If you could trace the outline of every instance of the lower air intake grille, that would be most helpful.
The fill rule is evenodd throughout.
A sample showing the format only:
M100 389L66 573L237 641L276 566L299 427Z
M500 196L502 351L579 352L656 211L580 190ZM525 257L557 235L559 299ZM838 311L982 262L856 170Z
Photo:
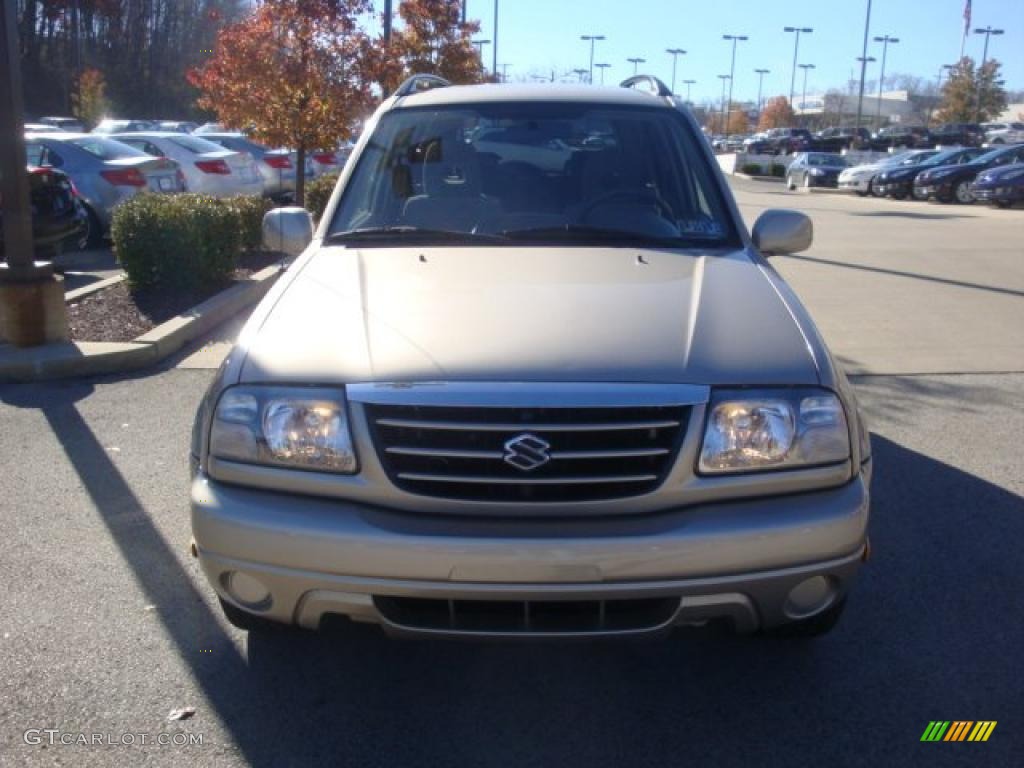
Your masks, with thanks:
M573 502L623 498L651 492L661 484L675 457L690 410L679 406L556 408L455 407L366 404L367 414L380 460L395 486L412 493L439 498L491 502Z

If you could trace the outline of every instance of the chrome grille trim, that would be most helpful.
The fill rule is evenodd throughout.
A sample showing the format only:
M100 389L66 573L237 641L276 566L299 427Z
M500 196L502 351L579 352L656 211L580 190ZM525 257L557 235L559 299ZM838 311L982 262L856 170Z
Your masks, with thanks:
M681 422L674 420L616 423L546 424L461 422L449 421L441 421L437 422L406 419L385 419L374 420L378 426L418 429L461 431L475 431L515 432L524 430L542 432L570 432L636 430L660 429L678 427Z
M404 480L449 483L489 484L512 485L558 485L563 484L570 485L594 483L631 483L648 482L658 479L657 475L591 476L584 477L524 478L499 478L483 476L455 476L420 473L398 473L397 477Z
M390 446L385 449L387 454L413 456L491 460L500 460L504 455L502 451L466 451L409 447L405 446ZM594 451L575 451L553 452L550 455L551 460L578 460L624 458L667 455L671 452L669 449L655 448L649 449Z

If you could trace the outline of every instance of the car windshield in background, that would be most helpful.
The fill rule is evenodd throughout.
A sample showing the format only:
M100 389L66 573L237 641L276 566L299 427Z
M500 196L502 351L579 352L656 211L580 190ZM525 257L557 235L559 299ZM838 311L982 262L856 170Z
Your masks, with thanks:
M111 160L129 157L145 157L146 153L117 141L93 136L71 139L69 143L103 160Z
M224 147L213 142L183 134L179 136L173 136L167 137L168 141L177 145L195 154L203 154L213 152L220 152L224 151Z
M829 153L809 153L807 157L807 162L809 166L846 167L849 165L847 159L841 155Z
M634 242L671 246L736 244L736 236L697 136L690 131L681 115L671 110L623 108L593 104L534 104L500 103L428 109L399 109L385 115L376 127L331 222L328 239L388 240L438 237L449 243L484 238L494 241L552 241L561 243Z

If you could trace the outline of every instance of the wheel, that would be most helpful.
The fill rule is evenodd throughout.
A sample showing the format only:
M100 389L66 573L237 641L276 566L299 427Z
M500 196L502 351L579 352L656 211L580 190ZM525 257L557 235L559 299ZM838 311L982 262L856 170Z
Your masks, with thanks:
M877 190L874 186L873 181L869 183L869 193L874 197L884 197Z
M223 612L230 624L239 629L246 631L267 631L282 628L281 624L255 615L241 609L226 601L222 598L218 598Z
M787 174L786 179L786 188L790 191L795 191L796 187L791 175Z
M864 197L868 196L869 192L868 191L864 191L856 190L856 195L860 197Z
M891 194L894 200L903 200L907 198L907 193L901 189L899 189Z
M88 205L82 204L86 214L86 229L79 238L77 242L77 246L78 250L85 250L91 248L101 247L103 244L103 230L102 225L96 213Z
M764 631L764 635L774 637L797 638L814 638L827 634L836 626L845 608L846 598L844 597L820 613L806 619L799 620Z
M961 204L969 204L974 202L974 197L970 190L970 181L965 180L958 183L955 188L954 195L956 201Z

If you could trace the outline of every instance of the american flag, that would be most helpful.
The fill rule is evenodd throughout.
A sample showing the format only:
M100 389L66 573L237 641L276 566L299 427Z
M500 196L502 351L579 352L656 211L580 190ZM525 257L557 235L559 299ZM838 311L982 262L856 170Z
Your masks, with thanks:
M964 23L964 35L966 36L969 32L971 22L972 4L972 0L966 0L963 13Z

